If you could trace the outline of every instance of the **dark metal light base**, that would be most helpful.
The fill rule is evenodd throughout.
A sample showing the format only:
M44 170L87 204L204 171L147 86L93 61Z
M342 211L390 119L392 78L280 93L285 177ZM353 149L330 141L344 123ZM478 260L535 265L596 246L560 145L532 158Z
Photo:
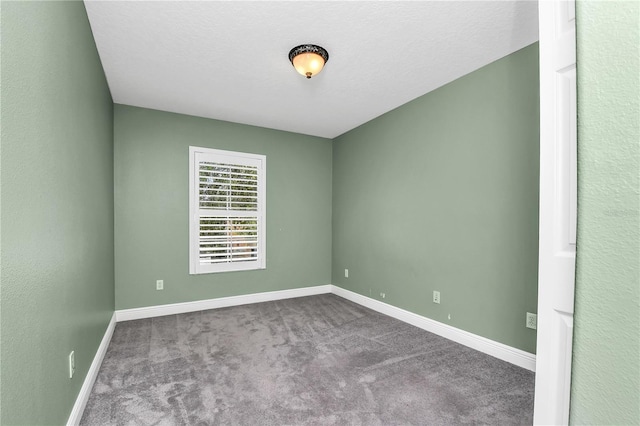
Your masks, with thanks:
M311 44L304 44L295 47L289 52L288 56L289 60L293 63L293 58L300 54L305 53L315 53L321 56L324 59L325 65L329 58L329 54L323 47Z

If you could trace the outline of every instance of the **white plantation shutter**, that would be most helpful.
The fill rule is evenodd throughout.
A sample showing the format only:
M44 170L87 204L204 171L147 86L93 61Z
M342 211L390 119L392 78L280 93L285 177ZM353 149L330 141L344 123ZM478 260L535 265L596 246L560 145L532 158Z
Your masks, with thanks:
M190 274L257 269L265 268L265 173L266 157L262 155L190 147Z

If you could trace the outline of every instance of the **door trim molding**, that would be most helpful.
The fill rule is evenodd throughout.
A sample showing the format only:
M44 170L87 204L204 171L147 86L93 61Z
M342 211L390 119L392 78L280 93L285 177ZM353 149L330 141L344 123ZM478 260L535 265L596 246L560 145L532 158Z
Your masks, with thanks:
M576 194L577 171L576 164L577 145L576 89L576 37L575 0L548 0L539 2L540 133L540 173L538 287L538 312L537 357L533 424L549 425L568 424L570 404L574 299L575 288L576 224L577 217Z

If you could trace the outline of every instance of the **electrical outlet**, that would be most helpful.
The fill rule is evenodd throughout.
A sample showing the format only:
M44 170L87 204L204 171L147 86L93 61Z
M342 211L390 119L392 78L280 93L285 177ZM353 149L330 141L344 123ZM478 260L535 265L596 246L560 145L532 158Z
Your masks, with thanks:
M349 271L350 270L346 269L344 271L344 277L347 278L349 277Z
M74 351L71 351L68 358L69 376L70 379L74 377L73 376L75 372L75 356Z
M529 328L533 329L537 329L537 316L536 314L527 312L526 315L526 327Z
M438 291L433 291L433 303L440 304L440 292Z
M380 295L380 296L382 299L386 298L386 293L381 292Z
M163 290L163 280L157 280L156 283L156 290Z

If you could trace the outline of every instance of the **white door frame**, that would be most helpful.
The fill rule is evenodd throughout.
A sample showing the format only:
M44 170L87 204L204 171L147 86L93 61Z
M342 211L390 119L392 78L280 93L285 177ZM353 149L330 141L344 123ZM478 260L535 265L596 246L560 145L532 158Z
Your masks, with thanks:
M577 204L576 78L575 0L539 0L540 95L540 194L538 316L534 419L534 424L547 425L567 424L569 419L573 326L575 275Z

